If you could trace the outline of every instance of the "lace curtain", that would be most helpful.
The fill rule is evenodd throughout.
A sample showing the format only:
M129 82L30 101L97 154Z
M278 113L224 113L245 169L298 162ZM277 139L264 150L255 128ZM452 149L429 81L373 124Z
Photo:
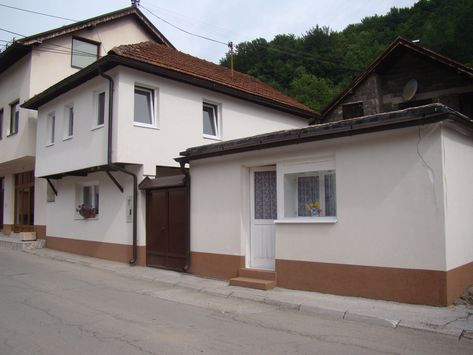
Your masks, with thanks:
M254 186L255 190L254 192L255 198L255 219L277 219L276 180L276 171L262 171L260 172L255 172L254 175L255 182Z

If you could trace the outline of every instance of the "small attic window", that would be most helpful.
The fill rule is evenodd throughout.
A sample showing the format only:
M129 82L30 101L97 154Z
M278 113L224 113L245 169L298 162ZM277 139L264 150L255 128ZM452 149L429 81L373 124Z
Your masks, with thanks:
M342 105L343 117L343 119L348 119L353 118L360 117L364 115L363 104L363 102L357 102L355 103L351 103Z
M71 62L71 66L77 68L83 68L93 63L98 59L99 51L99 47L100 43L92 41L79 38L72 38Z

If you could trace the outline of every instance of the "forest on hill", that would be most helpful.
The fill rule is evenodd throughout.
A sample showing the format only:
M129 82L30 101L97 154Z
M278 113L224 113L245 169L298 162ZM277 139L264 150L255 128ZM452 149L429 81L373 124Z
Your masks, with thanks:
M392 8L386 15L365 17L360 23L348 25L343 31L334 31L327 27L316 26L301 36L289 34L280 34L270 41L260 38L247 42L238 43L234 57L234 69L249 74L275 87L310 107L319 111L377 56L380 52L398 36L413 40L420 40L421 45L455 59L469 66L473 66L473 0L420 0L411 8ZM228 55L220 61L222 65L230 67L230 58Z

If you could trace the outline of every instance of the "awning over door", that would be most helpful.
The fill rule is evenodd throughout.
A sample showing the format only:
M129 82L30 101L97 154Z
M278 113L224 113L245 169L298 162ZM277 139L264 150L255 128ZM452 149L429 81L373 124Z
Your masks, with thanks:
M162 177L158 177L153 179L146 177L139 185L139 189L144 190L150 190L167 188L174 187L186 186L186 175L181 174L179 175Z

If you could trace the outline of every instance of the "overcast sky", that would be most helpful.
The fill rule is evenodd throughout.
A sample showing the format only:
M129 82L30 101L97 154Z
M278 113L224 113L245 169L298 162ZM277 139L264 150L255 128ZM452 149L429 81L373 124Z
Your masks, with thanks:
M384 14L392 7L408 7L413 5L417 0L238 0L234 1L222 0L141 0L142 11L171 42L180 50L204 59L216 62L226 54L226 46L197 38L177 30L168 24L150 14L146 9L169 22L188 31L226 43L230 41L237 43L261 37L271 40L275 35L280 33L300 35L316 25L329 27L335 30L341 30L349 24L359 22L363 17ZM79 0L75 1L43 0L0 0L0 4L13 6L77 20L82 20L129 6L130 0ZM73 22L28 13L0 6L0 28L26 35L30 35L64 25ZM0 45L14 36L0 30Z

